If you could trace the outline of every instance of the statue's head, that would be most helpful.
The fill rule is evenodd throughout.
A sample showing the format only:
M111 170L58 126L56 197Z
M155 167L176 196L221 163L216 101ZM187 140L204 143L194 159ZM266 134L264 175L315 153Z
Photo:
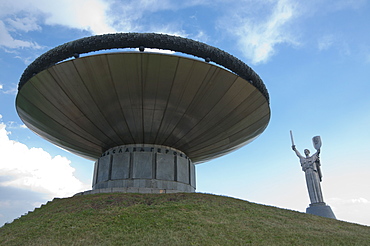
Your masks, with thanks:
M310 153L311 152L307 149L305 149L304 152L307 157Z

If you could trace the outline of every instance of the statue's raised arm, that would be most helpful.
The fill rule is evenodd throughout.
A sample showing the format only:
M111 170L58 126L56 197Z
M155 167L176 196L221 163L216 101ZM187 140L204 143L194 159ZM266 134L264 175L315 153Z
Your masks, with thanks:
M299 158L304 158L304 155L303 157L297 149L296 149L295 145L292 145L292 149L296 154Z
M292 142L292 149L295 153L300 159L303 158L304 158L304 155L303 157L296 148L294 143L293 134L292 130L290 130L290 139Z
M296 148L296 146L295 146L293 137L292 130L290 130L290 134L292 146L292 150L295 151L296 155L300 158L304 158Z

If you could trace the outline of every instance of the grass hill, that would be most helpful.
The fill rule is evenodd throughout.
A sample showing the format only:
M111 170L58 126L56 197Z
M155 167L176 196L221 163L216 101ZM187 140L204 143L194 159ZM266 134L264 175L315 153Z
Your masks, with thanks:
M197 193L157 194L135 194L111 193L79 196L61 199L55 199L32 212L0 228L0 245L370 245L370 227L335 220L278 208L260 205L228 197Z

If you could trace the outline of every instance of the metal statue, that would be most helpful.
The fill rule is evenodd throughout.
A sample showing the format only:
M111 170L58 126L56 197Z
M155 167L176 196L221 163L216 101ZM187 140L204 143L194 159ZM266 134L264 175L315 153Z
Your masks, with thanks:
M305 156L302 156L295 146L293 139L292 131L290 131L293 152L294 150L296 154L299 157L302 169L305 173L306 181L311 204L318 203L324 203L320 182L322 181L322 175L320 167L321 166L319 157L321 145L322 145L320 136L313 137L313 142L314 148L318 151L311 156L310 157L310 152L307 148L304 151Z

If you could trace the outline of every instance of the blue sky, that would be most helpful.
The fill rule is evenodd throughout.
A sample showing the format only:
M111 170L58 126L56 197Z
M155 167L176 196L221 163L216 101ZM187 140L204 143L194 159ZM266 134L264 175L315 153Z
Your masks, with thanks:
M211 0L163 0L159 1L149 0L117 1L109 0L20 0L16 1L0 0L0 226L56 197L66 197L91 188L93 163L62 150L42 139L26 128L16 113L14 105L19 78L29 63L46 51L65 42L92 35L115 32L153 32L177 35L201 41L224 50L244 61L254 69L264 81L270 94L272 115L269 125L264 133L252 143L228 155L197 166L197 191L234 197L253 202L304 212L309 203L304 176L297 158L291 148L289 130L293 130L296 145L299 151L308 148L313 151L311 137L320 135L323 143L321 157L323 176L322 188L325 202L331 206L338 219L370 226L370 165L368 156L370 133L370 96L370 2L365 0L315 0L311 1L277 0Z

